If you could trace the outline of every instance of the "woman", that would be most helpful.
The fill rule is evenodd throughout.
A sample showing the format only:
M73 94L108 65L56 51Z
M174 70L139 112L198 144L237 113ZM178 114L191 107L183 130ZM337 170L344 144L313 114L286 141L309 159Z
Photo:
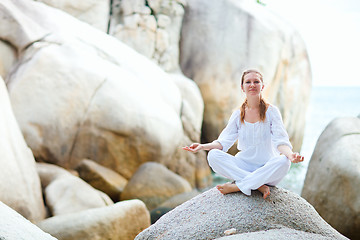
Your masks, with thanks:
M182 149L195 153L201 150L210 150L208 154L208 161L210 166L214 171L223 176L235 181L216 186L222 194L226 194L240 191L247 195L251 195L251 190L259 190L263 195L264 199L270 195L270 189L268 186L274 186L281 181L288 171L292 162L295 163L302 162L305 158L297 153L292 152L292 147L287 133L284 127L280 113L277 107L267 103L263 99L261 93L264 87L262 74L256 70L248 70L243 73L241 80L241 89L246 95L246 99L240 109L233 112L226 127L221 133L217 140L207 144L194 143ZM236 140L238 140L238 149L242 151L233 156L226 153Z

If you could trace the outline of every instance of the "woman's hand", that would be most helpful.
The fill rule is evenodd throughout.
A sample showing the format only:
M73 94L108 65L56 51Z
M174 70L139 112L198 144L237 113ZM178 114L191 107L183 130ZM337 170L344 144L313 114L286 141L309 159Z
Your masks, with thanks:
M202 144L198 143L193 143L189 146L182 147L184 148L182 149L195 153L201 150L206 150L217 149L222 150L223 147L222 146L218 141L214 141L214 142Z
M194 143L189 146L183 147L183 149L194 153L198 152L199 150L203 150L204 148L203 144L198 143Z
M299 154L300 153L294 152L296 153L292 152L292 151L289 146L285 145L282 145L278 146L279 153L280 152L286 156L292 163L298 163L304 161L304 157Z
M298 163L304 161L304 157L302 156L298 153L293 153L288 157L291 162L294 163Z

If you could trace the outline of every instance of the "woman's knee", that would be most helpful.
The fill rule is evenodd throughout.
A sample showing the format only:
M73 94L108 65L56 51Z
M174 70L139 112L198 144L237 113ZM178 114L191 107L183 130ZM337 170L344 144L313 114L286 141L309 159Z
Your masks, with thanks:
M284 155L282 155L278 158L280 159L278 160L281 166L283 166L285 168L289 168L291 164L290 160Z
M273 164L278 167L282 167L286 168L290 167L291 163L289 159L284 155L280 155L280 156L275 157L270 160L272 163Z

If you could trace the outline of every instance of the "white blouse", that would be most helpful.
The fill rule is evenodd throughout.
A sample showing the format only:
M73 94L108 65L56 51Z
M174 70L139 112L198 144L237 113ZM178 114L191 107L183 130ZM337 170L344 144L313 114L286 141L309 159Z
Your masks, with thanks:
M240 109L233 112L229 120L227 125L223 130L216 141L217 141L223 146L222 151L227 152L230 147L238 140L237 148L242 151L235 155L246 161L261 165L268 161L269 159L281 155L277 148L280 145L288 145L292 150L292 146L289 140L289 137L285 129L280 112L277 107L273 105L269 105L268 109L267 109L265 122L259 121L255 123L250 123L245 121L241 124L240 117Z

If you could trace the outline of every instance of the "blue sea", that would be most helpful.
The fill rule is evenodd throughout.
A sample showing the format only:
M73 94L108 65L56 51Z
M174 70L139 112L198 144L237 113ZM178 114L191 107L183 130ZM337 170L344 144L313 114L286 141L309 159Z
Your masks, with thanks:
M306 122L303 142L302 147L300 152L305 158L304 162L296 164L292 164L291 168L289 172L279 185L284 188L288 189L300 195L306 175L307 168L317 141L319 137L328 124L334 119L340 117L356 117L360 115L360 86L350 87L328 86L314 86L310 94L310 100L306 115ZM226 182L227 180L215 174L214 177L214 183L215 185L222 182Z

